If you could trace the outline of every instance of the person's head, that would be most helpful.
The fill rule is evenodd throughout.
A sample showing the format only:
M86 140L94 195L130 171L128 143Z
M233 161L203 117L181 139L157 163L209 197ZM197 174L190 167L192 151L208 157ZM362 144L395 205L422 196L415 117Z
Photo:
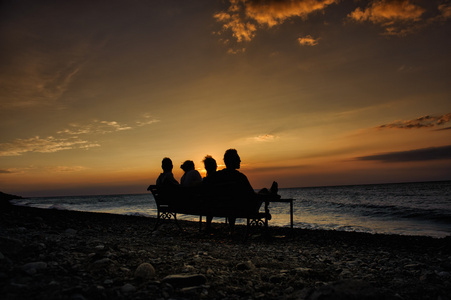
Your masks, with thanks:
M172 171L173 167L173 164L171 159L167 157L165 157L162 161L162 168L164 172L168 172Z
M217 165L216 161L212 156L208 155L204 158L203 162L205 167L206 172L207 170L207 175L214 173L217 169Z
M229 149L225 152L224 157L224 162L226 166L227 169L240 169L240 163L241 161L236 149Z
M194 170L194 165L193 161L189 160L187 160L179 167L185 172L187 172L191 170Z

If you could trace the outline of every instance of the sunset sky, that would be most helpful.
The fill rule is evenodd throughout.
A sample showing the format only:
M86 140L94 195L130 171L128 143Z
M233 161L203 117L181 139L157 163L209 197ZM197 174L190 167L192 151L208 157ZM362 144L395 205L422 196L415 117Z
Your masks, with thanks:
M128 193L144 193L148 184L154 183L161 170L161 159L167 156L173 159L175 178L180 179L182 162L189 159L204 173L202 159L208 154L216 158L221 170L223 153L229 148L237 148L242 160L241 171L247 175L254 188L269 187L274 179L282 187L297 187L419 181L451 180L451 1L437 0L324 0L258 1L238 0L170 1L120 1L72 0L64 1L4 0L0 6L0 191L25 196L49 196Z

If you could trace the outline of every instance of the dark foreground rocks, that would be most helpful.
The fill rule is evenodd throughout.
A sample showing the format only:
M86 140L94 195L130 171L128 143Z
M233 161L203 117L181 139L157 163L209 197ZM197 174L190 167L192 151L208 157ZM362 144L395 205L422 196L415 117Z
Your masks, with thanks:
M226 226L218 223L213 234L199 233L197 222L180 222L186 231L182 233L170 222L155 232L151 231L156 220L151 218L38 209L13 206L0 211L0 299L253 299L427 299L442 300L451 299L451 238L440 239L326 231L294 230L292 237L288 228L271 228L271 239L257 233L244 240L244 228L239 226L232 236Z

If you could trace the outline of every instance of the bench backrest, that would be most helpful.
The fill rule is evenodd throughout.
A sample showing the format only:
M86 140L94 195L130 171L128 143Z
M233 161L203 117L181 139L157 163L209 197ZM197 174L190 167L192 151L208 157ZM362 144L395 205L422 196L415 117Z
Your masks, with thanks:
M201 209L228 210L238 210L252 212L258 212L261 206L264 201L256 195L251 196L247 195L232 194L227 192L234 189L227 183L223 184L217 185L207 190L203 190L199 193L194 194L189 192L183 188L177 187L169 189L160 188L155 185L149 186L148 190L150 190L156 202L158 208L167 208L177 210L180 208L195 210L199 208Z

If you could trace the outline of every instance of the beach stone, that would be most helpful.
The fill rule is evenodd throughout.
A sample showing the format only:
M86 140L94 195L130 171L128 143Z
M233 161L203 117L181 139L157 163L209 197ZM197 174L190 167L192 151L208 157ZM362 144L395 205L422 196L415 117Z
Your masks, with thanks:
M420 269L421 267L421 265L419 264L414 263L416 264L408 264L403 267L406 269Z
M313 269L301 267L299 267L295 269L295 272L300 275L303 276L308 276L312 274L313 273L314 273Z
M17 252L20 252L23 248L23 244L21 240L13 238L4 237L0 236L0 251L6 254L17 254Z
M285 276L278 274L280 275L273 275L269 277L269 282L277 284L283 282L285 280Z
M394 295L384 292L373 287L367 283L361 281L349 280L345 280L327 284L316 289L309 293L305 299L308 300L343 300L347 299L352 300L375 300L380 299L391 300L400 299Z
M65 233L69 235L75 235L77 232L77 230L70 228L69 228L65 230Z
M205 284L207 280L205 276L201 274L188 275L182 274L175 274L173 275L169 275L165 277L162 281L163 283L167 283L175 287L181 288L186 287L190 287L197 286Z
M154 278L156 273L154 267L149 263L143 263L139 265L135 271L134 276L136 278L140 278L145 280Z
M86 300L86 298L81 294L77 294L79 293L71 295L70 299L73 300Z
M236 269L240 271L251 270L252 270L256 269L255 265L249 260L249 261L244 262L236 265Z
M112 260L108 258L104 258L100 259L94 262L93 265L98 266L102 266L107 265L112 262Z
M22 270L29 274L29 275L33 275L37 273L38 270L46 269L47 267L47 263L41 261L39 262L34 262L28 263L22 266Z
M131 293L136 291L136 288L132 285L128 283L124 285L121 288L121 292L127 294L127 293Z

